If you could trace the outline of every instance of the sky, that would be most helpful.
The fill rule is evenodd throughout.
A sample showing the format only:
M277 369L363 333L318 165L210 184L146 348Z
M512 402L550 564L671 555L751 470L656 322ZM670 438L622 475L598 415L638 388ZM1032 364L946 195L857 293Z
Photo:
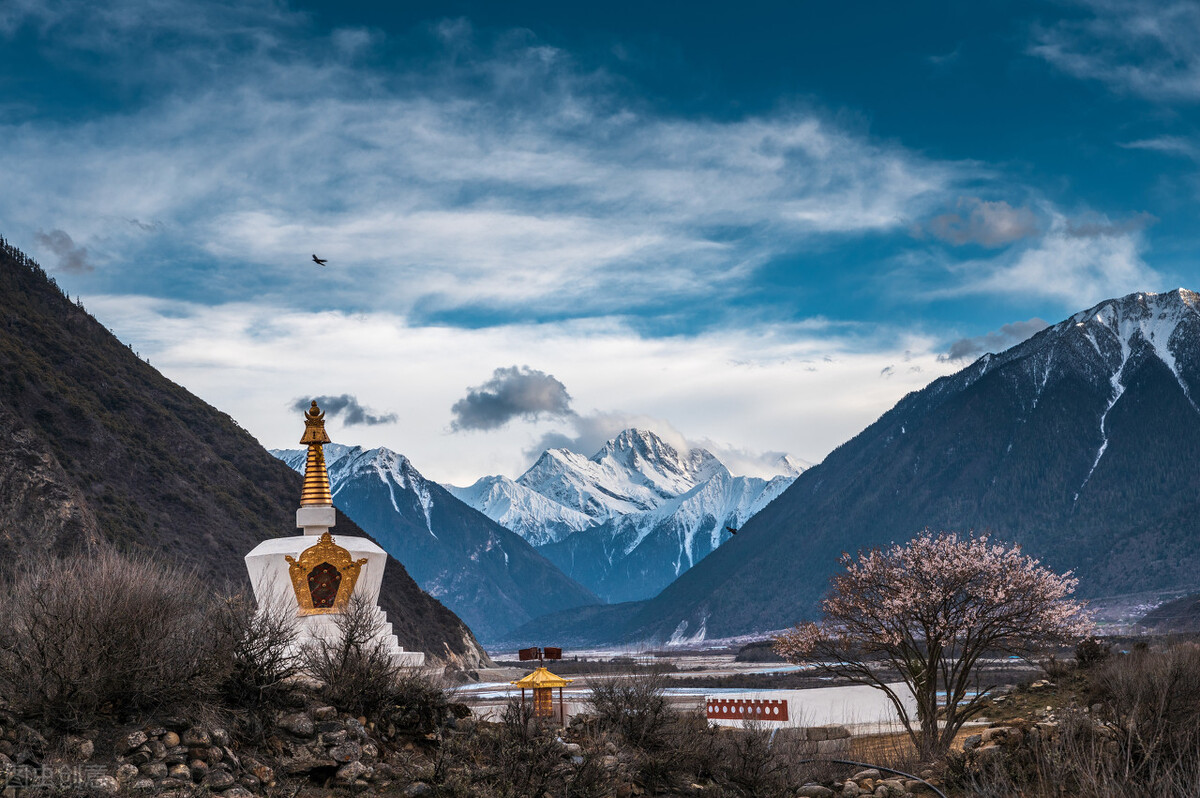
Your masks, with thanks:
M404 2L237 0L3 0L0 20L0 234L40 261L66 290L151 364L234 418L268 447L295 447L303 428L296 407L320 397L334 441L400 450L428 477L463 485L485 474L518 475L551 444L590 454L623 427L651 428L679 446L707 446L739 473L767 474L779 452L816 463L910 392L1110 296L1199 286L1200 4L1179 2L741 3Z

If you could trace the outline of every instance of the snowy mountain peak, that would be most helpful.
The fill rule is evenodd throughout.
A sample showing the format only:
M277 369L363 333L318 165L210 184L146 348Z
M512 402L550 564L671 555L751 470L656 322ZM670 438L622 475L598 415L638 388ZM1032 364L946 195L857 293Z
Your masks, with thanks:
M770 464L771 469L778 475L783 476L795 477L811 466L811 464L785 453L773 460Z

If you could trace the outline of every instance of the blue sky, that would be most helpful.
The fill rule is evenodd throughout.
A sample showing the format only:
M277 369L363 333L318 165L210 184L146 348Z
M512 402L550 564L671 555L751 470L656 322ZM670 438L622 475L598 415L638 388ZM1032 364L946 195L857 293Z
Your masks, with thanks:
M348 395L370 412L335 419L336 440L397 448L433 477L462 483L487 472L518 473L544 442L568 443L586 452L626 424L649 425L682 444L707 444L741 470L753 471L770 451L817 461L908 392L1101 299L1138 290L1196 287L1200 6L1190 3L607 3L424 3L8 0L0 9L0 233L39 258L68 290L155 365L233 416L270 446L292 445L296 397ZM452 408L473 395L506 410L485 427L465 426ZM313 251L330 260L324 271L308 260Z

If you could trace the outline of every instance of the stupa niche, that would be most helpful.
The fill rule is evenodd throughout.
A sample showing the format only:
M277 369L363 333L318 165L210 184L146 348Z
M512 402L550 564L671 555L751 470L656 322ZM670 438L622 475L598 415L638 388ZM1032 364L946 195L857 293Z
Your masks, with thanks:
M375 641L382 645L400 666L418 666L424 663L424 653L404 651L378 603L387 553L366 537L334 536L330 531L336 521L322 445L331 442L324 428L324 415L314 401L305 415L305 432L300 442L308 446L304 484L295 521L302 534L263 541L244 558L259 607L281 603L297 615L298 647L317 640L335 642L340 634L337 616L344 612L352 595L360 595L367 601L376 617L378 630Z

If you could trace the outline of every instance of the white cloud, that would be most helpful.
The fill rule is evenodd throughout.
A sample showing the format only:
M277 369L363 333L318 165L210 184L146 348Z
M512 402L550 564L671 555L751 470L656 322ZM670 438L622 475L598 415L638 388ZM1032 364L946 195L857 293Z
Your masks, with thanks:
M1174 0L1086 0L1080 3L1089 13L1081 18L1074 15L1051 26L1035 29L1030 52L1075 77L1103 82L1115 90L1164 101L1200 99L1200 6L1193 2Z
M167 375L234 417L269 447L292 447L300 437L300 417L288 407L296 396L352 394L365 405L396 413L397 423L374 427L329 425L334 441L387 446L406 454L432 478L464 485L489 472L516 476L530 464L527 452L549 432L580 433L570 421L517 421L490 433L451 433L451 405L496 364L518 358L556 376L568 389L580 415L595 418L597 436L629 426L647 426L678 441L748 452L785 452L814 462L865 427L907 393L958 367L937 361L934 339L897 330L828 329L802 325L719 332L690 337L646 339L613 321L578 321L539 325L509 325L477 330L408 325L403 318L389 313L310 313L252 303L207 306L140 297L112 296L88 299L88 309L115 324L117 333ZM876 379L882 367L906 360L924 371L898 370L890 380Z
M795 107L730 121L674 118L645 108L602 74L583 70L565 53L525 36L483 41L461 23L439 30L445 48L431 62L394 73L360 63L359 55L380 43L377 33L341 29L318 39L301 16L267 3L224 17L227 5L163 2L160 6L68 4L52 12L27 3L27 16L53 43L59 35L74 43L61 58L90 47L154 86L145 106L76 123L0 123L5 149L0 215L19 244L22 229L65 228L88 250L110 292L161 282L145 277L207 252L210 289L217 300L245 291L292 291L297 270L314 250L331 259L325 301L338 305L433 311L461 308L570 308L580 314L635 311L646 304L738 291L757 264L821 236L889 232L913 223L979 170L971 165L938 162L837 124L821 113ZM170 55L207 60L232 49L216 83L202 83L203 69L183 70L154 62L142 70L124 63L114 41L153 43L187 28L191 19L197 26ZM123 219L158 225L151 234Z
M960 281L953 287L936 292L940 297L973 294L1010 294L1053 298L1061 301L1068 307L1086 307L1100 300L1133 292L1160 289L1162 277L1143 260L1142 230L1148 217L1136 216L1124 223L1114 223L1101 216L1089 216L1073 219L1054 213L1049 230L1033 244L991 259L970 261L952 266Z

